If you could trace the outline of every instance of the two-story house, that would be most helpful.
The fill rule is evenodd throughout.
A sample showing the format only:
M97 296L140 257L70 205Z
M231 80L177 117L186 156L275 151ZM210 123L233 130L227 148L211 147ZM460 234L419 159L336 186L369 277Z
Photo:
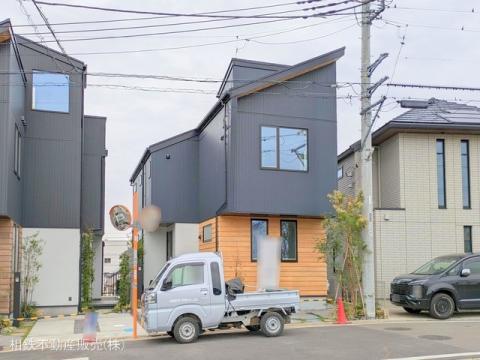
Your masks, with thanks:
M388 296L390 283L394 276L412 271L433 257L446 254L480 251L480 108L433 98L427 101L400 100L401 107L410 109L388 122L373 133L373 183L374 229L377 296ZM361 174L359 164L359 141L338 156L338 189L351 195L361 191Z
M168 258L189 251L218 251L223 255L226 278L241 277L248 287L255 289L257 272L256 265L258 244L268 235L282 238L280 286L300 290L302 296L325 296L327 289L326 265L314 250L315 242L324 238L322 219L331 209L326 195L336 188L336 149L337 139L336 90L336 62L344 53L344 47L292 66L239 59L232 59L219 90L216 103L196 128L148 147L130 180L133 187L134 209L153 204L161 208L163 222L156 233L144 233L144 278L146 283L153 278Z
M91 229L95 235L95 247L101 250L104 220L105 118L84 115L84 92L86 85L86 64L13 33L11 23L7 20L0 23L0 267L0 314L11 314L13 303L21 300L13 297L13 272L21 272L21 239L36 234L43 243L43 252L40 259L39 281L33 292L33 302L46 313L60 312L64 313L76 311L79 303L80 269L80 244L82 232ZM95 292L99 297L101 290L101 272L96 275Z

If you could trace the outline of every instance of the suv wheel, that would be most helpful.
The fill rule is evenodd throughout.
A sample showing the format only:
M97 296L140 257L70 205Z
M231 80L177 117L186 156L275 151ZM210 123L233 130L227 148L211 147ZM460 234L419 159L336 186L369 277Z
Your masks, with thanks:
M451 296L447 294L443 293L439 293L434 295L430 303L430 312L429 310L431 316L437 319L441 319L442 320L450 318L453 314L455 310L455 303Z
M173 330L173 334L176 341L180 343L190 343L196 341L199 335L200 330L198 321L192 317L187 316L182 318L181 318L176 322Z
M281 335L283 331L284 325L284 320L283 316L275 312L266 312L261 318L260 324L260 328L264 335L268 337L275 337Z
M409 308L407 307L403 307L403 309L407 312L411 314L419 314L421 311L422 310Z

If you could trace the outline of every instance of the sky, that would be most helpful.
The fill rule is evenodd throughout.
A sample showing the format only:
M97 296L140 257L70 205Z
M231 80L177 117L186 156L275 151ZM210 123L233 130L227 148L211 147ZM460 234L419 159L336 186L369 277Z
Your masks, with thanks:
M319 18L298 19L204 31L98 40L67 41L76 38L167 32L255 22L260 20L231 20L200 24L171 25L180 22L207 20L188 17L70 25L52 25L67 53L86 63L91 73L106 72L218 79L222 78L232 57L292 65L340 47L346 46L345 56L337 63L337 82L360 82L360 28L354 15ZM371 49L372 62L382 53L389 53L388 58L374 71L373 81L389 75L390 82L401 83L474 87L480 84L478 65L480 61L480 6L476 0L386 0L390 6L372 26ZM218 84L182 82L175 81L89 76L85 100L86 114L107 116L106 210L116 204L132 205L132 194L129 179L147 146L151 144L196 127L215 102ZM196 13L291 3L287 0L177 0L173 1L159 0L51 0L57 2L146 11L185 13ZM402 112L396 100L411 98L427 99L433 97L480 106L480 92L398 88L383 86L374 93L373 102L383 95L388 97L375 124L375 129ZM360 138L360 105L358 101L359 84L339 88L337 102L338 124L338 152L343 150ZM148 17L153 15L125 14L91 10L39 5L50 23L108 20ZM0 20L10 18L14 26L45 23L30 0L1 0ZM58 50L45 27L18 26L13 31ZM295 4L241 12L246 15L301 9L323 3L319 1L314 4ZM150 28L69 33L63 31L141 26L164 25ZM125 233L117 233L106 219L106 237L123 238ZM316 12L299 11L287 15L311 14Z

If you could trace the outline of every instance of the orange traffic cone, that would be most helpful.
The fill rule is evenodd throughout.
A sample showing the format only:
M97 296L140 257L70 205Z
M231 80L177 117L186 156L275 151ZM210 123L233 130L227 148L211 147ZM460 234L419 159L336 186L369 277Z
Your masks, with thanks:
M348 323L345 313L344 305L343 300L340 296L337 300L337 321L336 323L340 325L343 325Z

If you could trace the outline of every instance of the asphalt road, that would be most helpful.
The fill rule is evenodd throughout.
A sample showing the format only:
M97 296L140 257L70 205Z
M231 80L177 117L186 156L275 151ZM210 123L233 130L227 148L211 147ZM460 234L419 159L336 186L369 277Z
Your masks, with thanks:
M113 351L106 350L98 351L27 351L0 353L0 359L24 360L47 359L57 360L62 359L103 360L162 359L180 360L185 359L207 360L273 359L277 360L304 359L390 359L431 355L478 352L478 355L468 355L469 359L480 359L480 320L447 321L387 322L372 325L330 326L286 329L283 336L275 338L267 338L259 334L253 334L246 331L237 331L233 333L213 332L201 337L197 343L185 345L178 344L172 339L165 337L134 341L127 341L122 344L123 350Z

